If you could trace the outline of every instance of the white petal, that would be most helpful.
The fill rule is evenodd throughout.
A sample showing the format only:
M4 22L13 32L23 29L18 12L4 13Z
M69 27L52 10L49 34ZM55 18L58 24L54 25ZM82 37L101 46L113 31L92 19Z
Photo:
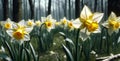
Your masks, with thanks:
M12 24L12 29L14 29L18 28L17 24L15 23Z
M86 34L89 36L91 33L92 32L88 32L87 30Z
M109 26L108 22L104 22L102 25L107 28L109 28Z
M52 15L48 15L47 17L48 19L52 19Z
M6 20L9 22L11 22L11 19L9 18Z
M45 17L41 17L41 21L43 24L46 20L46 18Z
M25 30L28 34L29 33L33 30L33 27L28 27L30 28L25 28Z
M94 13L93 20L93 21L97 21L95 22L99 23L103 17L104 14L102 13Z
M4 25L6 21L2 21L1 20L0 25L4 26Z
M117 20L116 14L113 12L112 11L108 19L109 20Z
M26 21L22 20L21 21L17 23L21 26L25 26L25 22Z
M119 29L115 30L116 33L120 32L119 31Z
M13 37L12 34L13 34L13 30L10 29L6 31L9 36L12 37Z
M80 37L82 40L83 41L87 40L88 37L89 39L89 37L86 33L80 32Z
M120 22L120 16L119 18L118 16L116 21Z
M29 41L30 40L30 36L31 35L28 34L24 35L24 37L23 41Z
M77 19L72 22L74 27L78 29L79 27L80 29L81 24L82 24L79 19Z
M90 15L91 17L92 13L90 9L85 5L82 10L80 16L82 19L88 19L89 17Z
M50 32L51 30L51 28L48 28L47 31Z
M79 31L85 33L88 31L86 30L88 29L84 28Z

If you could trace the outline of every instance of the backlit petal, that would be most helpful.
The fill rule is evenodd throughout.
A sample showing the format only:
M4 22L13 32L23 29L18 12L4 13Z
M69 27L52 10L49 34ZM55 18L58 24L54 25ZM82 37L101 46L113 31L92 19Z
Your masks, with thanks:
M95 22L99 23L103 17L103 13L94 13L93 17L93 21L97 21Z
M92 17L92 13L90 9L85 5L82 10L80 16L80 18L86 20L87 18L88 20L91 15Z

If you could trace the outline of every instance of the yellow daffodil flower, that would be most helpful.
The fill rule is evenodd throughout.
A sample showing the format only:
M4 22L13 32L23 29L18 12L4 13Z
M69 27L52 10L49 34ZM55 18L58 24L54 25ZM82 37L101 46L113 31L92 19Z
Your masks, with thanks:
M80 27L81 33L82 35L80 35L81 38L85 38L84 40L88 38L85 38L85 37L88 37L91 33L99 33L100 32L99 22L100 22L103 16L103 13L92 13L91 10L86 5L83 7L83 10L81 12L79 20L80 19L80 21L82 23ZM83 34L86 34L86 36L85 35L83 36ZM84 33L82 34L82 33Z
M67 24L67 20L64 16L63 20L62 18L61 21L60 21L62 25L66 25Z
M108 34L110 35L114 32L118 33L118 31L120 27L120 17L117 17L115 13L113 12L112 11L107 21L103 23L103 26L107 28L108 28Z
M35 20L35 24L36 26L40 26L41 24L40 20L36 21Z
M60 20L60 27L65 29L66 28L67 28L68 21L64 16L64 18Z
M48 21L45 22L46 28L51 28L52 26L52 22L48 20Z
M46 16L48 17L42 17L42 23L46 24L45 25L45 27L49 33L50 31L52 31L50 30L55 28L55 24L56 20L53 19L51 15Z
M30 20L27 21L27 25L31 27L35 25L33 20L28 19Z
M18 28L14 29L14 31L12 35L15 39L19 40L23 39L25 34L27 34L26 30L25 32L25 27L23 27L19 25L18 24Z
M1 21L1 25L7 30L12 28L12 25L13 23L10 19L9 17L6 21Z
M67 26L68 24L68 28L70 31L74 29L73 22L72 23L73 20L70 21L69 20Z
M18 23L14 23L12 26L14 27L6 31L8 34L8 35L12 37L12 39L13 39L20 42L31 40L30 39L29 33L32 31L33 28L29 27L28 29L27 25L26 25L24 20L23 20Z

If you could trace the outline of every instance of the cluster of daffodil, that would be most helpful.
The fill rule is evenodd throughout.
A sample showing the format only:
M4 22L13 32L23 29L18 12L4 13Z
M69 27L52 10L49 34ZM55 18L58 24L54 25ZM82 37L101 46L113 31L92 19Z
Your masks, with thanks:
M12 21L9 19L6 20L8 21L1 21L1 25L4 26L8 34L13 38L17 40L29 40L30 38L29 39L29 34L32 30L35 27L33 26L37 26L40 27L42 23L43 25L44 23L44 29L45 27L48 31L49 32L52 30L50 29L55 29L55 27L59 26L63 28L69 28L67 29L72 30L80 28L80 38L82 38L84 42L84 40L86 40L91 33L100 33L101 31L100 26L100 22L103 16L103 13L97 13L99 12L93 13L92 13L90 9L86 6L84 6L83 10L81 12L80 17L74 20L69 21L69 19L68 21L65 17L58 22L56 22L56 20L52 18L52 16L50 15L46 17L42 17L41 21L37 21L31 20L25 21L23 20L18 23L16 23ZM105 27L108 28L108 32L110 36L114 31L117 32L118 32L118 31L120 27L120 21L119 17L116 16L114 12L112 12L108 19L105 23L101 24Z
M66 19L65 17L59 21L57 21L54 19L53 19L51 15L46 16L48 17L42 17L40 22L40 20L36 21L32 20L27 20L29 21L22 20L19 22L18 23L11 21L12 20L8 18L6 21L2 21L0 22L1 26L3 26L8 35L10 36L12 41L16 41L21 43L21 45L24 41L28 41L30 40L30 36L32 35L29 35L32 30L36 27L40 28L41 29L36 31L39 31L44 28L45 29L50 33L52 29L59 28L60 28L71 31L78 30L78 34L77 36L78 38L76 40L78 40L79 37L83 42L84 41L88 39L89 38L90 38L91 33L100 33L102 29L101 30L101 26L106 27L104 28L108 29L108 34L111 35L112 35L113 31L114 32L118 33L118 31L120 27L120 17L117 17L114 12L111 12L110 17L109 15L108 20L103 23L99 22L101 21L103 17L103 13L99 13L99 12L92 13L90 9L85 5L82 10L80 14L80 17L74 20L73 19L71 20ZM75 46L76 52L76 57L77 57L77 53L78 51L76 50L79 50L78 47L79 44L77 44L79 42L77 41L76 41L76 48ZM74 58L76 60L74 61L78 61L78 58ZM66 49L66 48L64 45L63 47Z

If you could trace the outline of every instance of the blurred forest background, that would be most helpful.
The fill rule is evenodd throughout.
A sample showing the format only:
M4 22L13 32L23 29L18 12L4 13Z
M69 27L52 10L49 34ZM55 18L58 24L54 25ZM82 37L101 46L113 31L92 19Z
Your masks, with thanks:
M117 9L120 7L119 4L120 1L118 0L108 0L110 1L106 0L0 0L0 20L7 20L5 19L10 18L14 21L18 21L22 19L26 19L24 20L31 19L38 20L42 18L40 17L45 17L50 14L52 15L54 19L58 20L58 21L64 17L67 17L67 19L74 19L78 17L79 17L79 15L84 5L86 5L94 12L103 12L104 14L104 19L108 16L108 12L109 13L112 11L119 12L120 9Z

